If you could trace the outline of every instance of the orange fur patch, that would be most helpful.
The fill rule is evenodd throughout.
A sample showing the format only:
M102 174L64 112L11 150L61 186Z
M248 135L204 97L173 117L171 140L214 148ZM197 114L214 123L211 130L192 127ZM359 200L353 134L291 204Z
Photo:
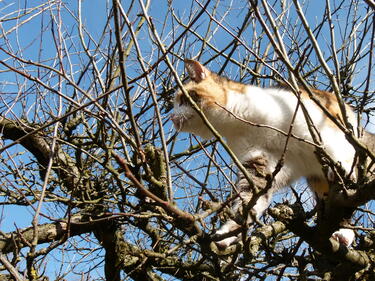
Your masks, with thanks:
M224 82L225 79L222 78L213 73L209 73L207 77L198 83L193 81L191 81L184 85L185 90L189 92L190 91L195 91L202 101L201 106L203 107L210 106L214 106L215 102L225 106L227 102L227 94L228 90L231 90L234 86L230 87L229 85L232 84L228 81ZM179 102L183 93L179 92L176 97L178 103ZM242 84L231 81L233 83L242 85ZM245 85L241 86L245 88Z
M330 92L312 88L309 89L321 104L322 106L326 108L329 113L336 118L343 124L344 124L341 110L337 101L337 99L333 92ZM355 122L355 115L353 111L349 105L345 104L346 112L350 122L352 123ZM302 99L310 99L308 92L304 90L300 87L302 95ZM285 84L282 84L281 87L285 88L289 90L291 90L289 86ZM327 122L328 122L334 126L335 126L332 121L328 118L327 117Z
M314 95L329 112L335 117L341 120L342 122L342 114L335 95L331 92L325 91L320 90L311 88L310 90ZM308 94L306 91L302 91L302 95L307 97L309 99Z
M328 194L329 189L329 185L326 179L321 178L317 177L308 177L307 180L309 185L316 194L317 192L318 197L321 198L326 194Z
M329 92L316 89L311 89L312 93L316 95L316 96L321 102L323 106L327 109L330 114L336 118L344 125L345 125L344 119L339 105L337 101L337 99L334 93L333 92ZM356 121L356 117L355 113L351 107L347 104L345 103L344 107L345 105L346 114L350 123L355 126ZM333 126L337 127L336 126L329 118L327 118Z

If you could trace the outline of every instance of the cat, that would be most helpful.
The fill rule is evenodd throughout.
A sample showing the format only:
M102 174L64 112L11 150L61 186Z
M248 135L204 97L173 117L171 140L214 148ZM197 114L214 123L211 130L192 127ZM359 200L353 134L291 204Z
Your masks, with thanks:
M297 108L298 99L294 93L284 87L278 88L265 88L239 83L220 76L208 69L197 61L185 59L185 68L191 80L184 84L184 88L202 111L213 126L226 140L228 146L242 163L261 157L266 157L269 171L273 171L283 153L287 134ZM289 140L288 147L282 168L276 175L268 192L260 197L253 208L257 218L268 208L273 193L277 190L305 177L310 187L318 198L323 198L328 192L329 186L321 164L316 156L314 143L301 106L299 106L293 123L293 136ZM312 121L319 133L326 153L337 163L339 163L347 175L351 173L355 156L355 150L347 140L344 133L338 128L308 96L307 92L301 91L301 100ZM176 130L195 134L205 139L209 139L213 137L212 131L206 126L199 115L191 106L188 100L181 90L175 94L174 105L174 112L170 115ZM328 92L312 89L314 94L325 108L334 116L341 118L341 111L334 95ZM340 229L331 236L346 246L350 246L355 238L354 232L349 229ZM241 227L233 220L228 220L216 233L218 235L225 234ZM239 236L232 236L216 242L220 248L224 248L238 241ZM349 106L345 105L346 113L355 133L357 123L355 114ZM233 209L235 214L241 206L242 199L236 199ZM252 216L248 216L247 224L253 222ZM250 124L260 124L263 126L255 126Z

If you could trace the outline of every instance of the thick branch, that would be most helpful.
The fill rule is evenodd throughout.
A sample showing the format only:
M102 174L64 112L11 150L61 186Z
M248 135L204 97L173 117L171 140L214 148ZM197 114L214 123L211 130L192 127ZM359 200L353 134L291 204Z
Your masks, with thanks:
M90 232L96 227L96 223L94 222L81 223L81 215L75 215L69 224L67 220L62 220L54 223L42 224L37 227L38 235L38 244L48 243L61 240L63 241L70 237ZM30 227L25 229L16 231L9 233L0 235L0 251L4 254L10 253L14 251L31 245L34 237L34 227Z
M45 139L38 134L33 134L25 138L22 138L30 132L34 130L33 128L28 128L25 126L21 126L14 121L7 119L3 117L0 117L0 132L3 136L3 138L8 139L15 141L22 139L19 143L35 156L39 164L45 167L47 166L50 152L50 149Z
M120 225L112 221L108 223L104 221L98 226L94 232L97 238L106 250L105 261L105 268L106 280L111 280L113 281L120 280L120 270L122 270L135 280L160 280L154 278L156 274L155 270L172 275L183 280L203 280L203 276L208 275L214 275L215 271L213 267L206 262L190 262L184 261L179 257L174 254L168 254L164 252L158 252L135 246L124 239L123 232Z
M301 207L295 204L291 206L281 204L274 208L270 208L269 212L275 219L279 220L285 224L287 228L300 237L318 251L327 256L335 260L340 260L348 262L358 268L358 269L363 268L369 265L372 258L365 252L347 248L333 239L328 239L328 237L320 237L321 230L320 232L318 228L323 226L309 227L305 222L305 215Z
M35 133L35 124L29 125L31 126L19 124L15 121L1 117L0 118L0 134L2 134L4 139L8 139L17 142L30 152L36 159L39 165L43 167L41 174L42 178L44 177L45 168L47 167L51 152L50 147L46 140L47 138L39 133ZM57 147L54 160L58 163L54 169L59 175L59 179L62 180L69 189L73 189L77 184L77 177L78 171L74 162L69 156Z
M375 200L375 180L372 181L357 188L359 189L349 189L345 191L340 192L336 192L334 198L333 196L332 200L335 205L346 207L352 207L354 208L362 205L370 201L371 200Z

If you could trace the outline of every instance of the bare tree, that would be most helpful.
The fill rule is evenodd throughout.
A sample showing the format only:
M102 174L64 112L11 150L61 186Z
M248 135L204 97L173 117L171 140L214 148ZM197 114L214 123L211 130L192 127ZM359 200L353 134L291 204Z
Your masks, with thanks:
M1 174L0 185L2 212L0 243L1 280L247 280L374 280L374 214L375 184L367 172L365 158L375 160L372 150L356 137L370 125L374 107L374 64L375 4L373 0L279 1L221 1L217 0L167 1L136 0L128 1L43 1L0 1L0 98ZM296 91L312 87L333 92L340 103L348 103L358 112L360 132L351 132L349 122L327 115L343 131L358 153L358 178L355 182L341 174L341 180L333 184L327 201L316 203L304 180L277 195L268 213L251 226L241 228L244 234L241 242L221 251L213 244L215 230L231 215L228 208L237 194L232 189L236 184L238 167L220 136L210 141L204 141L192 135L175 132L169 118L175 92L187 78L183 69L183 59L192 57L230 79L266 87L286 83ZM352 248L347 249L328 237L351 216L357 240ZM248 170L252 184L261 191L273 174L260 162ZM317 151L323 166L330 164L316 142ZM14 224L4 232L4 224ZM310 91L312 101L318 102Z

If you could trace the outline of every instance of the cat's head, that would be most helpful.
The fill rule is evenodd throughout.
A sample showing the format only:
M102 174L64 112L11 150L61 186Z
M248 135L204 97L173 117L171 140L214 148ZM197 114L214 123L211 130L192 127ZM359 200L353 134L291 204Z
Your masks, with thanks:
M227 87L225 87L225 79L212 72L198 62L193 60L185 59L185 68L191 80L188 83L184 84L184 88L206 116L211 123L216 123L214 119L215 113L220 108L218 104L225 106L227 101ZM182 91L177 91L174 101L174 112L171 116L171 120L173 121L176 130L193 133L205 138L213 137L210 131L206 126L194 108L190 105L189 101Z

